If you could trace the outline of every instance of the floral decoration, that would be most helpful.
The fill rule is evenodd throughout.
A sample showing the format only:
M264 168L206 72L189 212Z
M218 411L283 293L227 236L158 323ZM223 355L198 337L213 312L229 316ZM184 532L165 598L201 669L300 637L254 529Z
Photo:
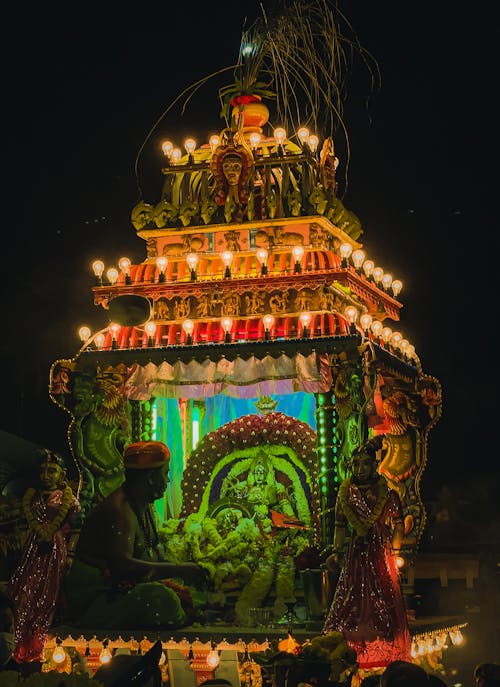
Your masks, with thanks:
M290 640L288 651L280 650L278 640L272 640L267 651L252 653L252 659L264 669L286 669L282 676L283 682L287 684L301 682L312 684L318 684L325 681L336 684L350 684L351 678L358 671L357 653L349 647L342 633L333 631L328 634L317 636L300 644Z

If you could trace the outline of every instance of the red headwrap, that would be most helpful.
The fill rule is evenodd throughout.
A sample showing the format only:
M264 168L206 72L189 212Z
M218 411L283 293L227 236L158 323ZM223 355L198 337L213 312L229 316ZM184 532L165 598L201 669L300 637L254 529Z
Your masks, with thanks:
M124 453L124 464L126 469L150 469L159 467L169 464L170 456L170 452L167 446L162 441L144 441L133 443L127 446Z

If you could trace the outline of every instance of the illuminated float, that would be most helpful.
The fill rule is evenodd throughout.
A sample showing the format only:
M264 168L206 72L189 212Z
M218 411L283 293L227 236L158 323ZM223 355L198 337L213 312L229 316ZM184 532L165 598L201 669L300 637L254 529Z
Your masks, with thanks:
M309 129L283 103L282 82L274 81L275 104L267 77L262 84L256 78L270 57L259 40L260 22L244 36L234 84L219 91L227 124L206 142L186 139L183 152L176 142L163 141L161 196L142 200L131 211L131 224L145 244L145 258L138 264L123 256L115 266L95 260L93 296L106 321L101 331L79 330L83 345L74 357L55 361L50 371L50 398L71 417L68 436L84 513L124 482L123 448L131 442L158 440L167 444L171 452L170 481L164 498L154 503L167 555L204 563L213 583L212 607L205 627L181 628L173 633L87 630L57 629L49 639L47 650L75 646L94 665L107 645L145 651L160 633L169 662L175 652L194 667L199 680L211 675L221 656L239 657L240 679L251 652L268 649L267 639L292 629L301 642L319 633L329 600L320 563L332 542L335 500L354 448L371 435L384 435L378 470L403 501L405 534L401 553L411 571L427 519L418 488L428 458L428 435L442 413L440 381L423 371L417 352L398 327L403 286L392 266L373 264L359 218L341 201L337 175L342 166L335 152L333 132L342 129L340 95L329 88L340 75L316 71L310 87L322 95L321 106L309 109ZM413 647L417 654L459 632L460 626L444 626L416 632ZM292 21L299 41L301 16L282 20ZM264 477L255 483L256 467Z

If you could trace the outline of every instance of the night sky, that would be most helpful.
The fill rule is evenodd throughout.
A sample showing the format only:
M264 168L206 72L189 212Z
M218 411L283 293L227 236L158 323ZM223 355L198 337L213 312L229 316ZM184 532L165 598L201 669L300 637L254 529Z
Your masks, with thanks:
M146 259L145 243L135 235L129 213L140 197L133 171L137 153L161 113L183 89L204 76L235 61L245 17L252 22L259 14L259 4L223 1L194 8L191 3L154 2L65 4L58 2L11 7L4 19L4 110L9 122L3 132L5 149L9 152L8 187L4 191L3 252L4 318L8 325L2 338L4 405L0 427L37 443L67 452L66 433L69 417L48 399L49 365L60 357L72 357L79 348L78 327L85 322L95 330L107 324L106 312L93 305L91 261L100 256L108 266L127 254L135 263ZM492 102L498 31L493 1L480 3L481 15L468 4L448 1L411 3L388 0L379 3L345 2L340 4L363 46L373 54L381 71L381 87L371 93L367 71L353 65L344 112L351 145L349 180L343 203L358 215L365 230L361 240L370 258L403 281L401 331L416 347L425 372L438 377L443 387L443 417L430 434L428 466L423 479L424 496L430 496L442 485L495 473L497 456L494 419L497 358L493 350L492 319L498 309L494 277L497 246L495 141L497 109ZM160 141L168 136L180 144L188 133L200 141L222 128L215 84L199 91L182 116L178 107L162 121L149 140L139 161L140 182L145 200L156 204L162 186ZM340 157L340 181L345 171L345 158Z

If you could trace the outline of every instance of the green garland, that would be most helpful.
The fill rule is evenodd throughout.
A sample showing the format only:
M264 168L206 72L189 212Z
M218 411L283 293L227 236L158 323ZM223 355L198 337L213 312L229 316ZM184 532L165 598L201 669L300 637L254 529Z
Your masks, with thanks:
M343 481L339 489L338 497L343 511L351 528L355 531L358 536L365 536L369 530L379 518L386 503L389 491L386 481L379 476L377 483L378 490L377 499L370 515L366 518L357 516L350 507L348 503L348 492L352 482L350 477Z

